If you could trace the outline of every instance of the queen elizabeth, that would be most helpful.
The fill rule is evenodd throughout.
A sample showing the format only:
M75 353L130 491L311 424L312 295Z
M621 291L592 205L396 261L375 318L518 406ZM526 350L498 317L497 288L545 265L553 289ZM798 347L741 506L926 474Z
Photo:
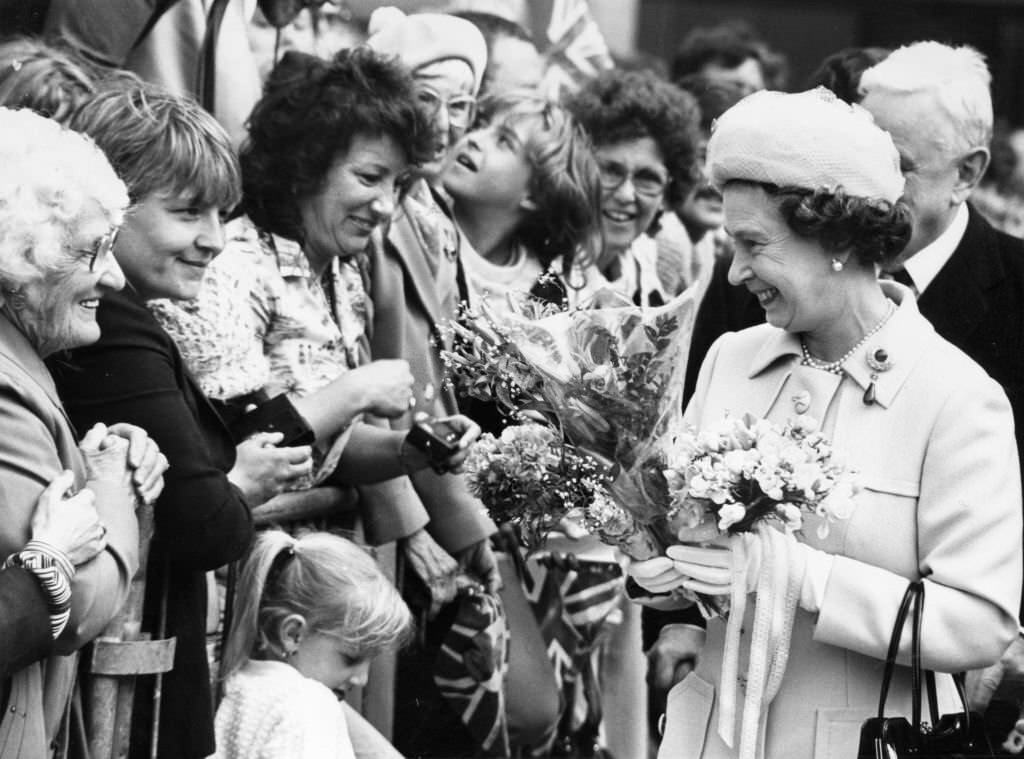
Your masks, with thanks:
M908 581L922 579L926 588L922 645L923 666L949 674L995 663L1016 634L1021 584L1021 493L1011 411L1003 390L975 363L941 337L919 313L911 291L895 283L878 281L877 266L896 256L909 238L911 218L901 199L904 183L893 141L865 112L820 89L797 94L762 92L745 99L721 116L707 148L710 177L724 197L725 227L736 244L729 281L754 293L769 323L720 337L707 356L685 418L698 429L747 412L780 424L802 416L812 418L857 475L860 487L852 513L821 538L813 514L793 541L801 582L788 665L777 696L762 708L757 725L741 727L742 715L722 717L722 690L743 694L745 682L723 683L721 673L726 623L711 619L695 670L670 691L661 757L823 757L855 755L861 722L876 711L888 640ZM727 548L675 549L666 556L631 566L631 573L642 586L661 592L678 587L727 595L736 581L753 590L760 568L752 558L743 572L720 571ZM910 670L898 666L888 710L910 709ZM940 676L940 703L952 694L950 678ZM909 634L901 650L900 663L908 662Z

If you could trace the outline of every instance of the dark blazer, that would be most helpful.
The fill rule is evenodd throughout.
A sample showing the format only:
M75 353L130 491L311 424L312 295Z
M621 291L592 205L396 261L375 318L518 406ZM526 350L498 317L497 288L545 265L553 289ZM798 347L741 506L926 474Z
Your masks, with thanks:
M1024 429L1024 241L994 229L974 208L969 208L969 220L964 236L953 254L918 299L918 308L941 336L962 350L1001 384L1009 399L1013 410L1018 448L1022 448Z
M160 757L206 757L214 752L213 708L205 646L206 594L205 572L241 558L252 540L253 529L250 511L240 491L225 477L236 459L233 439L213 408L190 376L175 345L134 292L127 289L104 298L98 311L101 340L50 363L62 400L75 425L83 430L98 422L125 421L145 428L171 463L165 475L165 488L155 506L155 536L150 556L144 629L155 633L160 587L165 580L169 586L166 636L178 636L174 669L163 678L160 735Z
M995 229L974 209L969 207L968 225L961 241L953 254L918 299L919 310L932 324L940 335L963 351L1001 385L1009 398L1013 413L1018 451L1024 450L1024 241ZM1024 600L1019 618L1024 622Z
M32 662L47 658L54 649L46 598L39 583L30 572L18 567L11 568L0 571L0 692L3 688L3 681Z
M722 335L728 332L739 331L765 322L765 313L755 297L744 287L731 285L728 280L728 272L732 260L731 256L719 256L715 261L710 283L702 299L695 318L684 383L683 406L685 408L694 392L700 368L711 345Z

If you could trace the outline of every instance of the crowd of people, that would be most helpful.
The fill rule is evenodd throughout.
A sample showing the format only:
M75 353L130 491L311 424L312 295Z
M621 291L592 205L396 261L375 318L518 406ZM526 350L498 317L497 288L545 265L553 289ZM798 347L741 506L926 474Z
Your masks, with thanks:
M184 1L108 19L113 4L52 2L42 38L0 40L0 573L0 759L96 755L106 733L117 755L186 759L565 757L820 757L855 754L862 721L875 714L890 635L909 580L926 587L920 659L938 674L940 712L956 711L961 685L998 752L1024 749L1021 444L1024 418L1024 242L1013 236L1013 140L995 130L989 69L978 50L934 42L842 50L826 59L803 88L789 84L785 60L742 24L692 30L669 67L614 66L557 94L544 87L545 58L519 24L492 14L373 12L364 36L320 8L261 3L255 20L240 17L242 3L224 3L220 51L174 45L211 20ZM790 664L771 697L743 708L747 666L729 671L729 622L702 614L692 597L753 593L773 562L745 544L673 546L655 559L585 558L583 528L567 520L549 567L601 563L622 607L592 640L559 663L551 619L585 607L586 589L541 594L513 528L495 524L459 474L478 436L520 423L492 403L456 396L442 356L458 337L448 326L483 304L496 318L530 298L549 309L655 308L685 297L697 303L683 388L685 420L699 430L732 412L816 426L858 474L856 510L839 524L784 535L796 582ZM889 710L910 714L913 681L902 665L890 687ZM96 683L118 675L130 725L115 718ZM426 422L453 431L442 452L416 443ZM200 57L209 69L199 78L182 74Z

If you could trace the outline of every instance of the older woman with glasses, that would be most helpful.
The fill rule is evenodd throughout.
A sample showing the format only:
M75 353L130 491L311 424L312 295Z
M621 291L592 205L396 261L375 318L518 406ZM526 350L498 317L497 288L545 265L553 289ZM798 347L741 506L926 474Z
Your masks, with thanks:
M448 208L436 189L453 147L475 120L477 94L486 64L486 45L480 32L470 23L450 15L430 13L406 15L394 8L381 8L372 15L367 46L384 55L394 56L411 72L416 100L429 119L427 154L410 166L411 180L399 203L384 239L369 246L369 295L373 305L373 316L367 328L373 358L407 360L413 375L415 407L440 416L457 412L455 396L446 385L439 351L446 343L437 326L455 317L458 303L467 296L460 286L457 233ZM487 540L494 527L460 478L445 478L424 470L412 477L417 494L432 517L431 531L439 544L492 590L499 584L497 568ZM392 420L392 427L403 430L412 422L409 414Z
M581 302L601 290L611 290L639 305L660 305L675 295L662 281L677 281L678 275L659 277L656 243L650 234L663 207L681 202L696 178L699 112L692 96L650 72L628 72L611 69L592 80L566 101L566 105L588 133L595 147L602 185L601 217L604 246L596 264L583 272L587 280L579 294Z
M124 277L109 248L129 203L125 188L100 150L87 139L29 111L0 110L0 161L4 167L0 188L0 415L3 419L0 452L0 556L4 558L3 589L27 574L38 582L47 603L50 641L24 637L31 627L16 627L13 637L0 636L0 703L6 704L0 719L0 757L48 757L59 740L75 675L74 652L102 631L127 598L130 581L138 567L138 532L134 511L136 500L153 501L161 492L166 461L142 430L129 425L95 426L78 442L42 360L101 337L96 315L100 300L124 286ZM5 628L37 601L37 595L9 596L0 591L0 614ZM32 663L33 659L52 651L56 656Z

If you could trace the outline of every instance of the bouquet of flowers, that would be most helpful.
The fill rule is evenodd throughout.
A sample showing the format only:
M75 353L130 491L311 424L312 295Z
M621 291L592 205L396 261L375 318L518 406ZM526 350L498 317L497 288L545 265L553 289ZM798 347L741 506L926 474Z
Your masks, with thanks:
M498 438L488 433L480 437L467 458L464 467L471 492L482 501L496 521L513 523L521 527L526 545L531 548L540 545L546 533L557 526L558 522L572 511L589 507L599 495L603 497L608 473L596 460L563 443L556 430L536 422L507 427Z
M823 540L834 520L847 518L852 510L853 482L812 417L799 415L780 428L764 419L757 419L748 414L740 418L729 417L699 432L691 430L676 441L666 474L672 506L672 518L679 539L697 542L714 538L719 534L738 534L752 531L761 520L775 520L788 532L798 532L803 526L803 513L812 513L821 518L817 532Z
M748 415L739 418L729 417L698 432L690 430L675 443L666 475L672 500L672 521L679 541L708 544L727 536L731 545L732 577L745 577L748 550L756 547L761 557L749 657L739 757L751 757L755 755L760 711L777 694L787 662L792 629L805 568L798 557L798 547L785 534L802 530L804 514L813 514L819 521L817 535L824 540L833 521L850 518L856 489L852 474L839 460L813 418L801 414L781 427ZM733 744L740 637L747 600L745 580L734 580L726 606L719 600L709 601L707 607L728 608L720 694L719 731L728 746Z
M461 323L453 324L453 349L443 354L456 390L474 397L495 402L510 416L522 419L528 412L558 432L566 445L595 459L608 470L607 498L599 499L586 523L614 544L634 551L631 558L648 559L673 540L667 521L672 502L665 474L669 444L682 431L681 394L695 306L694 296L686 293L657 310L629 307L559 311L528 301L513 302L509 311L499 318L484 304L479 311L466 311Z

